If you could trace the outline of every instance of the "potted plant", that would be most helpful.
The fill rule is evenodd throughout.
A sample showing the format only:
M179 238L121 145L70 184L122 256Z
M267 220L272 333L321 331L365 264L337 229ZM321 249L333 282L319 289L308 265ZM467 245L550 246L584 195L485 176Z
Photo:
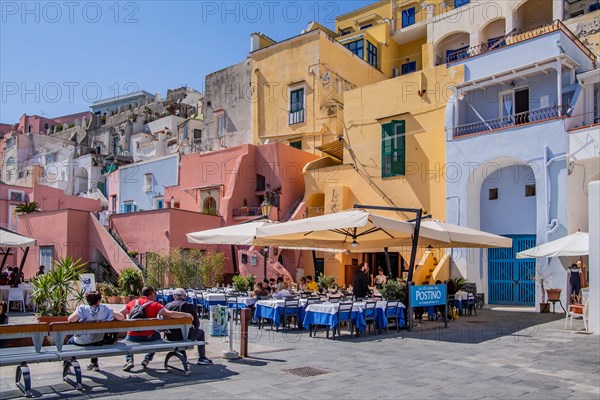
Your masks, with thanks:
M84 294L77 290L75 283L79 281L81 272L87 263L81 261L81 259L75 260L72 257L68 256L54 262L54 268L49 271L45 274L39 276L32 281L33 292L31 300L38 310L38 320L41 322L48 322L65 321L74 308L70 306L69 301L73 301L75 307L82 299Z
M384 300L389 301L405 301L406 287L406 283L402 282L398 280L388 280L379 291L381 294Z
M144 284L142 274L138 270L131 268L127 268L122 271L121 272L118 280L118 284L120 289L123 303L126 304L140 295Z
M550 277L549 273L543 268L537 270L536 277L537 282L540 287L542 297L540 305L539 303L540 309L540 313L550 313L550 305L546 299L546 291L545 286L548 284Z
M334 288L336 279L335 276L331 275L325 275L321 273L317 279L317 283L320 288L324 290L326 290L330 288Z
M551 288L546 290L548 301L559 301L562 290L563 289L557 288Z
M581 291L580 292L571 294L571 309L574 313L581 314L583 313L584 305L583 303Z
M247 278L241 275L234 275L232 278L233 285L236 291L242 292L243 293L248 291L249 289L249 283Z
M121 304L122 302L121 298L119 295L119 291L117 287L112 284L108 283L98 283L97 286L98 291L102 296L104 301L110 304Z
M244 198L243 201L243 207L242 205L241 210L242 216L247 216L249 212L249 210L248 203L246 198Z

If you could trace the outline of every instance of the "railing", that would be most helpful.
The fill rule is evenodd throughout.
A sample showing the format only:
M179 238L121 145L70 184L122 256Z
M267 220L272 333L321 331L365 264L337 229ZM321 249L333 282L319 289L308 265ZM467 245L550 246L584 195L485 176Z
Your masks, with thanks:
M324 207L307 207L306 209L306 213L307 217L312 217L324 215Z
M593 52L578 39L559 19L545 25L522 32L513 31L500 38L496 41L492 43L485 43L462 50L459 50L447 56L446 63L456 62L483 54L514 44L538 37L542 35L560 30L576 44L579 48L583 52L592 60L594 68L596 68L596 58Z
M454 137L458 137L466 135L475 134L481 132L505 128L528 123L537 122L560 117L558 110L558 106L553 106L531 110L490 120L481 121L457 126L454 130Z
M128 256L131 261L141 270L143 269L143 266L136 257L132 257L129 253L129 250L127 246L118 233L113 227L109 227L108 230L109 233L113 238L116 242ZM97 218L97 217L93 212L92 214Z
M260 216L262 215L262 211L261 207L240 207L242 208L233 209L233 217L241 217L256 216Z
M290 112L288 120L290 125L298 123L304 122L304 109L300 109L300 110L294 112Z

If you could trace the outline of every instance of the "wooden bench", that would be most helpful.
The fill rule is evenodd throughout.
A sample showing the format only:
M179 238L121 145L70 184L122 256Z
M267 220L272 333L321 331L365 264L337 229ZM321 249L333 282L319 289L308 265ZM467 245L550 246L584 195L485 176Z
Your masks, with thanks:
M9 365L18 365L16 379L17 385L27 397L31 396L31 385L30 372L26 362L57 361L63 362L63 380L78 389L82 389L82 381L81 368L77 359L86 358L97 358L153 352L168 352L164 364L165 369L170 368L182 371L186 376L190 373L186 356L183 352L196 346L205 344L205 341L182 341L172 342L163 339L149 342L139 342L119 341L111 345L88 346L68 345L63 344L66 336L80 334L94 334L115 333L131 331L145 331L171 329L181 329L184 337L188 338L188 333L192 325L192 318L186 319L152 319L100 322L89 322L75 323L61 322L48 324L8 325L0 327L0 339L19 337L31 337L35 345L28 351L23 351L24 347L4 350L0 354L0 366ZM45 335L53 336L56 346L41 347L42 340ZM183 368L177 368L169 365L169 361L173 356L181 362ZM75 375L75 381L70 379L69 374Z

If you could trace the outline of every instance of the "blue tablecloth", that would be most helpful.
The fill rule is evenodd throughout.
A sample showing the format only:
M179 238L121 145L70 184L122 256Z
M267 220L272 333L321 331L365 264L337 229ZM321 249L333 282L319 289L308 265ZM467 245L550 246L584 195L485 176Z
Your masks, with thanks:
M303 325L306 330L310 330L310 325L323 325L328 326L332 331L338 324L338 313L332 314L309 311L305 313L303 321ZM365 331L366 325L363 313L359 311L352 311L351 318L353 322L355 327L361 332Z
M218 305L226 305L226 301L225 300L219 301L210 301L205 299L204 302L204 307L209 309L211 307L209 306Z
M266 319L273 320L273 326L280 327L282 317L284 313L284 306L270 307L257 303L255 307L254 319L262 318ZM299 308L300 322L304 319L305 312L304 307L300 306ZM295 308L288 308L287 314L293 314Z
M388 324L387 317L390 316L397 316L398 318L398 323L401 328L405 325L404 311L404 307L398 307L394 309L387 309L385 310L385 314L382 319L381 322L380 328L382 329L387 328ZM376 317L378 324L380 323L379 317L376 316ZM380 310L382 314L384 314L382 309L378 309L376 310Z

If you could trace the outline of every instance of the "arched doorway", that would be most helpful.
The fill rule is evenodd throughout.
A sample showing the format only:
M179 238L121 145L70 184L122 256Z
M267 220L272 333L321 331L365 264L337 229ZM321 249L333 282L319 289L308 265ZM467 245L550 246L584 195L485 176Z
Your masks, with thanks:
M201 211L205 214L216 215L217 213L217 207L216 200L212 197L208 196L204 201L203 204L203 211Z
M495 170L486 177L481 186L480 199L480 222L481 230L513 238L513 248L488 249L488 296L490 304L526 305L533 306L535 302L535 267L536 263L534 259L516 259L516 253L536 245L536 181L533 169L527 165L515 163Z
M436 65L442 65L451 62L458 61L467 57L468 55L467 49L468 50L470 43L470 37L469 33L462 31L458 31L449 34L439 39L435 45L435 53Z
M553 2L545 0L528 0L519 5L518 7L513 13L513 23L518 32L524 32L551 23L553 20Z

